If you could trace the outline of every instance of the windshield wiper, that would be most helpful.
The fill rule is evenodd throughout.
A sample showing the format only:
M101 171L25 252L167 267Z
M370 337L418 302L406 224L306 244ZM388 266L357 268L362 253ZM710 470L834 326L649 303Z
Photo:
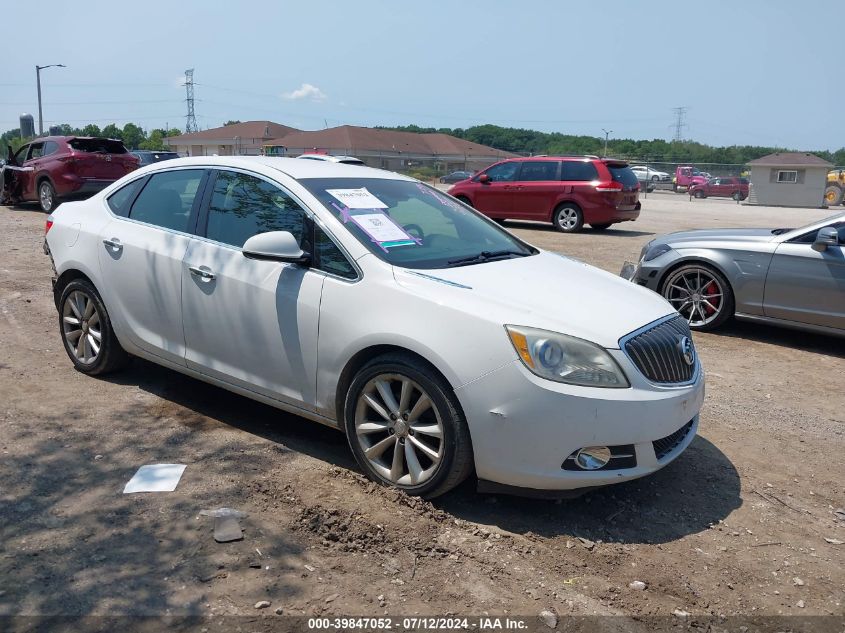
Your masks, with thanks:
M530 255L532 253L512 250L502 250L498 251L483 251L475 255L448 261L449 266L460 266L489 261L506 257L522 257Z

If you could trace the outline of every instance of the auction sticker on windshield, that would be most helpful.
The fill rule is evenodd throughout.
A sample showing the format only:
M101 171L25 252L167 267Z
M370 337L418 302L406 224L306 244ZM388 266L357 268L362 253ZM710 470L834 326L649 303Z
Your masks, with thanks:
M367 214L361 214L351 215L350 218L355 223L376 242L383 246L394 246L417 243L414 239L399 226L383 213L371 213Z
M364 187L356 189L327 189L326 191L335 198L344 204L350 209L385 209L389 206L381 201Z

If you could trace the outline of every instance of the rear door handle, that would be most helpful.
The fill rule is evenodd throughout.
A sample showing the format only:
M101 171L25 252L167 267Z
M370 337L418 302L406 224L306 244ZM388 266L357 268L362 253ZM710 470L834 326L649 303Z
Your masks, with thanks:
M118 238L113 238L109 239L104 239L103 244L112 249L116 251L122 250L123 246Z
M191 274L201 278L202 280L209 281L215 279L215 274L211 271L205 268L199 267L189 266L189 270Z

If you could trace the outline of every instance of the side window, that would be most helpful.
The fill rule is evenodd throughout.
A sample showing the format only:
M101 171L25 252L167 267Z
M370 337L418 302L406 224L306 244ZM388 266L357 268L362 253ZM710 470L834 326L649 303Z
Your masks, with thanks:
M187 232L190 214L198 188L205 170L197 169L177 170L154 174L144 187L132 206L129 215L131 219L178 231Z
M291 197L277 186L253 176L236 172L220 171L217 176L210 201L206 234L207 238L241 248L248 238L260 233L272 231L290 231L302 246L306 223L305 213Z
M33 143L30 147L30 151L27 159L30 160L39 158L43 156L44 152L44 143Z
M114 214L123 217L129 217L129 207L145 178L139 178L122 187L108 197L107 203Z
M487 174L491 181L496 182L514 181L520 166L520 162L506 162L492 167L483 173Z
M812 244L815 240L819 231L817 229L790 240L791 243ZM845 222L841 222L837 223L834 223L829 226L837 229L839 238L839 244L845 244Z
M519 177L519 181L548 181L557 180L558 176L558 161L525 161L522 166Z
M329 273L348 279L357 279L357 273L355 269L341 250L319 226L315 226L314 243L314 267Z
M56 142L52 141L47 141L44 145L43 156L47 156L52 154L57 151L59 146Z
M596 180L598 176L597 170L591 162L579 161L564 161L562 165L562 171L561 180L566 181L589 181Z

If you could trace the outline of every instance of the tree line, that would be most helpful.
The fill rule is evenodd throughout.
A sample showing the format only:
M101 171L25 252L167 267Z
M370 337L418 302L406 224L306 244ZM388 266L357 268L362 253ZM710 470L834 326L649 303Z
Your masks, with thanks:
M524 155L535 154L559 155L563 154L588 155L602 155L604 151L604 138L585 135L569 135L556 132L549 133L519 128L504 127L489 124L465 128L436 128L413 125L379 128L400 131L423 133L442 133L502 150ZM638 161L734 164L743 165L750 161L775 152L797 151L789 148L740 145L724 147L716 147L693 141L672 142L661 139L645 140L623 139L609 139L608 144L608 155ZM816 155L837 165L845 165L845 147L833 152L823 150L811 152Z
M95 124L88 124L81 128L76 127L66 124L55 126L58 130L58 135L67 136L90 136L120 139L128 149L159 150L167 149L162 141L165 137L182 135L182 131L176 127L168 130L157 128L153 129L148 132L139 126L131 122L125 124L122 128L113 123L101 128ZM20 139L20 129L16 128L0 135L0 157L6 158L9 146L14 152L22 145L32 139L30 138Z

